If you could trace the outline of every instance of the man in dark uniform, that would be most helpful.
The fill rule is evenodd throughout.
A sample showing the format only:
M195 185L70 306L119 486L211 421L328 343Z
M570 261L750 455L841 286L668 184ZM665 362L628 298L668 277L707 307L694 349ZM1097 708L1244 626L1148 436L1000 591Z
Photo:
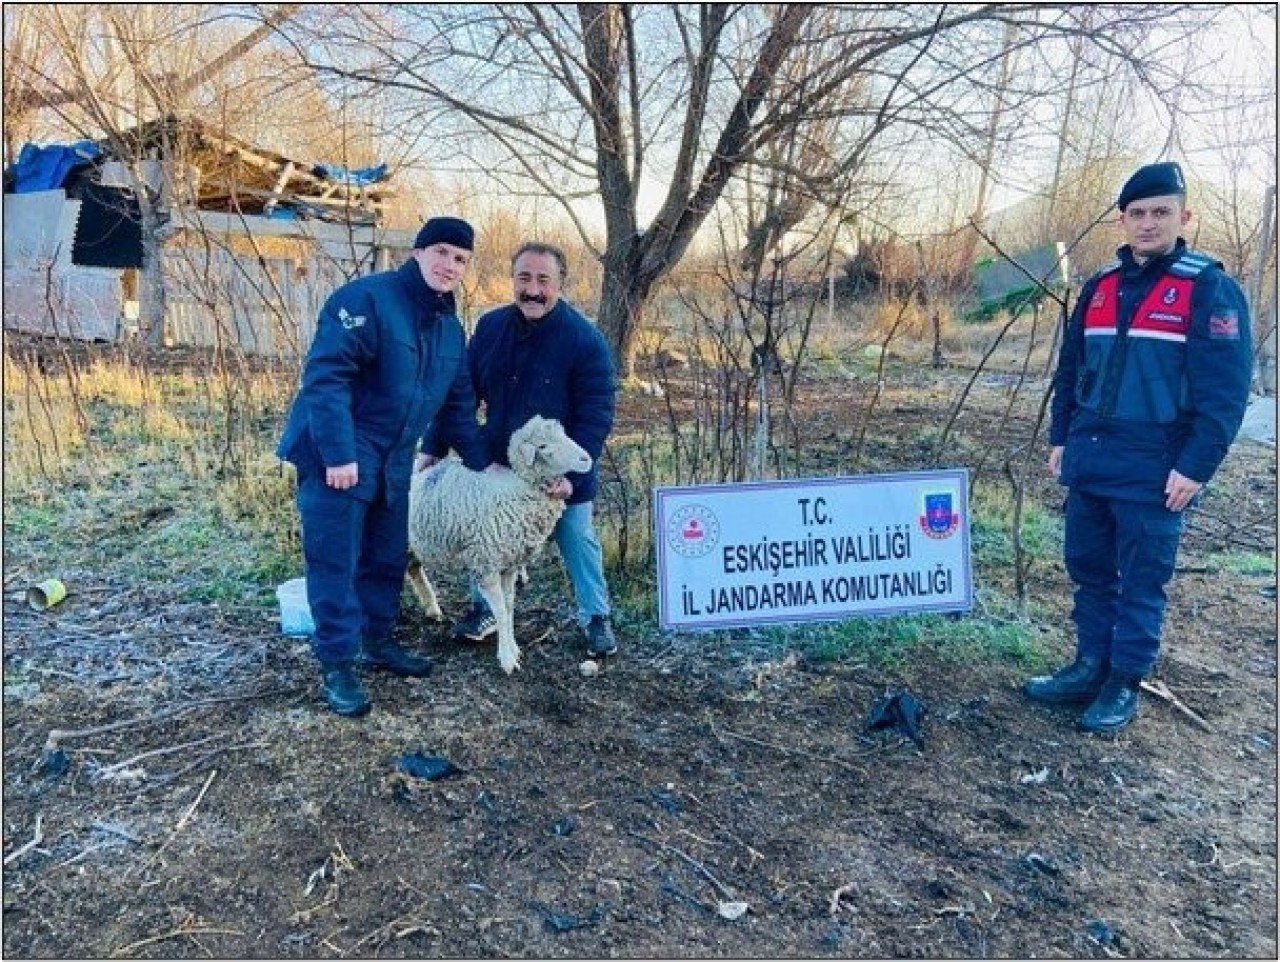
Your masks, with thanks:
M1212 257L1188 247L1178 233L1191 219L1180 165L1167 161L1140 167L1123 186L1117 204L1127 244L1118 249L1118 259L1085 283L1068 327L1053 385L1049 468L1068 489L1064 553L1066 568L1075 585L1073 617L1078 637L1075 662L1053 675L1028 680L1025 695L1040 703L1088 705L1078 723L1088 732L1116 732L1130 723L1138 712L1139 684L1158 658L1167 585L1173 573L1185 508L1196 498L1224 459L1243 418L1253 366L1248 306L1240 287Z
M482 471L489 463L475 425L475 398L465 360L465 336L457 315L453 292L470 265L474 233L468 222L452 217L431 218L418 233L411 258L398 269L356 279L333 292L323 309L277 454L296 465L307 593L316 628L310 645L322 669L324 694L330 708L341 715L360 716L371 706L354 668L358 656L368 666L406 676L426 676L432 663L406 651L392 638L408 560L408 494L417 445L433 420L447 426L454 445L469 467Z

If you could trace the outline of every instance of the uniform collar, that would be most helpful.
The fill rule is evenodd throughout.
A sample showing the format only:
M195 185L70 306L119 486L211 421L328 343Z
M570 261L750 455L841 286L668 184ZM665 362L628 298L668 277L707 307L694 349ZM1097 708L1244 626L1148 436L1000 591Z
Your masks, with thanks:
M1176 260L1186 251L1187 245L1184 239L1179 237L1171 250L1162 255L1151 258L1142 263L1138 262L1133 253L1131 246L1127 244L1120 247L1117 251L1118 258L1127 271L1144 271L1158 265L1162 268Z

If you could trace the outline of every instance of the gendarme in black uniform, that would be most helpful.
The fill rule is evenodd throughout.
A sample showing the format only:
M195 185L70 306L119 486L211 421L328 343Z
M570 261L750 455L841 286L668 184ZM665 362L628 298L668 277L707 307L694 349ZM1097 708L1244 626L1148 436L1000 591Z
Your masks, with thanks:
M1203 484L1211 479L1229 450L1245 412L1252 369L1252 349L1248 309L1242 290L1217 260L1177 239L1170 250L1140 261L1128 243L1117 251L1118 258L1085 284L1068 325L1053 386L1050 445L1063 448L1059 481L1068 488L1064 559L1075 586L1073 616L1077 634L1077 661L1053 676L1031 679L1025 689L1031 699L1049 703L1093 702L1079 722L1088 731L1117 731L1136 713L1138 683L1153 668L1159 653L1167 584L1172 576L1183 523L1183 513L1166 507L1166 487L1176 475ZM1183 216L1184 183L1178 165L1166 162L1141 168L1121 191L1119 209L1145 198L1170 196Z

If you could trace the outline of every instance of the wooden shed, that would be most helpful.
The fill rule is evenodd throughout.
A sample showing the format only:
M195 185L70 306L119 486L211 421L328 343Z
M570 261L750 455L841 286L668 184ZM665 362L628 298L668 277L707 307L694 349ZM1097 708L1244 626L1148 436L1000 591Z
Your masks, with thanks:
M81 170L78 179L50 190L4 194L4 327L101 341L137 335L143 260L136 190L145 190L159 212L159 274L164 304L163 342L167 344L232 347L252 353L293 355L306 350L318 310L333 288L353 277L387 267L409 252L414 232L386 228L384 214L396 191L384 166L356 170L300 161L250 144L198 120L167 118L129 130L113 142L100 142L101 153Z

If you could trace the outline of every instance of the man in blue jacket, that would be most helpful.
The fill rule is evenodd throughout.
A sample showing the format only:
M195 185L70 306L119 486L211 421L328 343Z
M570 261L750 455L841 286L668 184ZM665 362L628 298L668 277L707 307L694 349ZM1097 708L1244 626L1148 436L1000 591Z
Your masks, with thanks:
M610 602L603 567L603 552L593 525L593 502L599 487L599 459L613 423L616 397L616 376L609 345L596 326L560 296L567 273L566 256L556 245L527 241L513 255L514 303L482 315L466 351L470 376L486 413L482 433L490 460L506 465L509 436L535 414L560 421L569 436L593 458L589 473L571 473L549 493L566 501L566 509L552 534L574 589L580 625L585 629L588 652L597 658L616 654L617 644L610 620ZM497 631L495 619L473 586L471 610L454 626L456 635L478 641ZM443 424L426 450L439 456L453 436Z
M470 467L479 471L488 465L475 422L475 399L465 361L465 337L452 295L471 262L474 233L469 223L451 216L428 219L416 238L412 255L399 269L359 278L337 289L324 305L277 454L297 466L297 503L301 521L307 593L316 628L310 645L322 669L324 696L333 712L353 717L367 713L371 704L354 669L357 658L374 668L416 678L429 674L431 662L405 651L392 637L408 560L408 493L417 445L434 419L448 428L455 447Z
M1067 488L1064 559L1075 586L1073 616L1078 638L1075 662L1051 676L1029 679L1026 696L1041 703L1088 705L1078 723L1085 732L1115 732L1129 724L1138 712L1139 684L1159 657L1166 585L1172 577L1186 507L1196 498L1223 461L1242 421L1252 370L1251 332L1247 303L1239 285L1210 256L1190 248L1178 234L1191 218L1182 171L1174 162L1142 166L1123 186L1117 204L1127 244L1118 249L1118 259L1085 283L1069 324L1053 386L1049 468Z

